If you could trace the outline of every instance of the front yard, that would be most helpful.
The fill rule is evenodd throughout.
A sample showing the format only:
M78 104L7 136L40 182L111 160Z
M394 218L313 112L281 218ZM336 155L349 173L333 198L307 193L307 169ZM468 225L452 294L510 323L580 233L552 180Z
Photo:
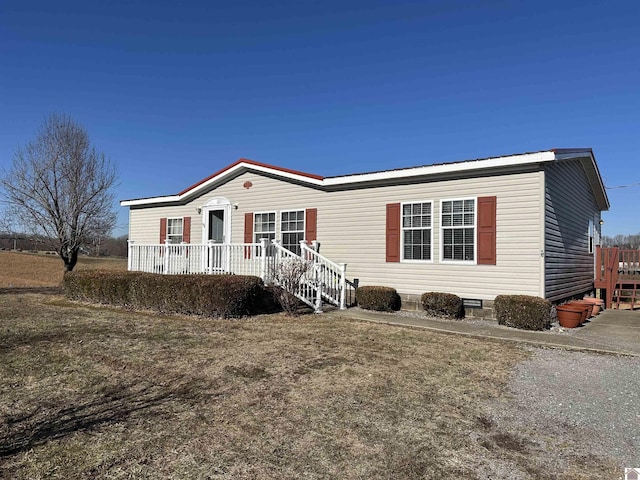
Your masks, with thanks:
M403 328L309 315L293 319L278 315L228 321L139 313L74 304L55 294L3 293L0 298L0 477L20 479L58 478L311 479L488 478L502 478L493 465L512 465L523 475L514 478L611 478L617 467L608 458L582 458L565 454L565 462L549 462L517 432L502 430L491 418L488 406L508 396L506 386L512 368L530 356L532 351L515 346Z

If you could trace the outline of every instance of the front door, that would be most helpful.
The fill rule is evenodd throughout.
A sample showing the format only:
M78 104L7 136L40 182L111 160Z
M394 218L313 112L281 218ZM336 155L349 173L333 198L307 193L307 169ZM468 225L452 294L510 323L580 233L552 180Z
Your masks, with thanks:
M205 234L208 245L205 266L209 273L220 273L228 270L227 266L228 262L229 254L227 247L228 239L226 230L228 227L228 218L225 217L229 214L226 208L207 208L204 213L205 215Z
M208 221L208 235L207 240L213 241L213 243L224 243L224 218L225 210L210 210L208 213L209 216Z

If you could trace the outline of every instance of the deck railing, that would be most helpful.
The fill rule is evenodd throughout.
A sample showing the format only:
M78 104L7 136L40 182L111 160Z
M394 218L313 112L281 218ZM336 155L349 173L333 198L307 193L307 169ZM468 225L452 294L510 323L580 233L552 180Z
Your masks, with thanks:
M275 241L270 245L265 238L259 243L217 244L211 242L207 244L140 244L129 241L128 270L164 274L229 274L258 276L266 283L277 283L284 288L292 289L292 293L313 308L317 312L321 312L323 299L337 305L342 309L346 308L346 264L337 264L319 254L319 244L314 241L311 247L304 241L300 242L301 255L299 255L285 248ZM283 281L284 275L295 265L304 266L298 282Z
M595 286L606 290L606 296L605 300L607 309L611 307L616 286L619 282L630 281L640 281L640 250L622 249L615 247L605 248L598 246L596 250L595 275Z

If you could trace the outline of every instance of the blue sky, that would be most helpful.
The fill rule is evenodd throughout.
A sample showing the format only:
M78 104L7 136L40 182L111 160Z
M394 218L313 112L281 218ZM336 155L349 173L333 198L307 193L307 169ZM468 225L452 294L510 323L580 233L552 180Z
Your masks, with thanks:
M29 140L50 112L67 113L87 129L95 145L116 163L122 179L115 196L120 199L173 194L242 157L327 176L566 147L592 147L607 187L640 183L640 32L640 1L475 1L471 0L403 1L171 1L159 0L31 2L4 0L0 4L0 167L10 165L15 149ZM604 214L606 235L640 232L640 219L635 215L640 201L640 185L607 190L613 208ZM127 209L119 207L118 235L126 232Z

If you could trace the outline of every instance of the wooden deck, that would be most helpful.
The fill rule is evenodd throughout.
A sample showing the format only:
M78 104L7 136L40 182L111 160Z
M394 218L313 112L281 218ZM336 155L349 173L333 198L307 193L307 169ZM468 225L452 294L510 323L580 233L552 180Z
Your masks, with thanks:
M596 249L596 258L594 286L604 291L604 297L606 308L622 308L627 305L632 310L640 307L640 250L626 250L615 247L609 248L598 247Z
M618 281L612 296L612 307L619 309L628 309L633 310L640 309L640 280L625 280L623 279Z

